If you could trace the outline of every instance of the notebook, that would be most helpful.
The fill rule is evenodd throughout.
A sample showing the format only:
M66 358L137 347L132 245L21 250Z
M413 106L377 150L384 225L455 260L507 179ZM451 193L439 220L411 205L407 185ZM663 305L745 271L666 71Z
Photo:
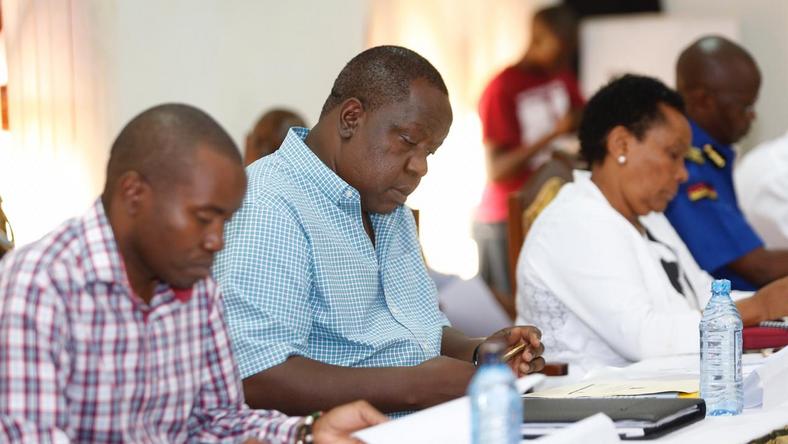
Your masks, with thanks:
M623 439L652 439L687 425L703 419L706 411L705 402L701 399L693 399L625 397L623 398L591 398L569 399L524 398L524 421L521 429L524 438L534 438L552 433L597 413L604 413L615 423L617 431Z
M771 348L775 348L788 346L788 322L784 321L769 321L761 322L757 327L746 327L743 331L743 349L748 350Z

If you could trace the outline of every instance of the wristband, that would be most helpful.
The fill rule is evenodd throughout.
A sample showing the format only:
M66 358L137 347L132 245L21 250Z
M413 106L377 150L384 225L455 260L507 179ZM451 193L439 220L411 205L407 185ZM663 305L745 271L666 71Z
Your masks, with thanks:
M482 343L479 343L474 349L471 361L475 367L479 367L478 355L479 349Z
M313 426L316 420L322 415L322 411L317 411L305 417L304 421L298 430L296 437L296 444L310 444L314 442L313 431Z

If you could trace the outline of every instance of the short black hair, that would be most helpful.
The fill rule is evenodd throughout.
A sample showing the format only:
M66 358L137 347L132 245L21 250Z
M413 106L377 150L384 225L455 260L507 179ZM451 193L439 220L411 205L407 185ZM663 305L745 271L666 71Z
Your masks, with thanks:
M606 142L609 131L618 126L623 126L640 140L651 127L666 120L659 107L660 103L685 114L684 102L679 94L657 79L645 76L627 74L612 81L596 92L586 105L579 129L580 148L581 154L590 165L602 162L607 154Z
M128 171L136 171L154 186L168 185L182 176L181 172L187 168L198 148L206 148L221 154L242 165L240 152L230 136L213 118L203 111L187 104L170 103L156 106L144 111L132 119L121 131L112 146L107 167L107 175L104 193L105 202L109 202L115 182L123 174Z
M448 91L441 75L429 61L417 53L407 48L396 46L379 46L365 50L350 60L341 71L335 81L329 95L322 108L321 117L346 100L352 98L357 98L368 112L388 104L400 102L408 98L411 82L421 78L448 96Z

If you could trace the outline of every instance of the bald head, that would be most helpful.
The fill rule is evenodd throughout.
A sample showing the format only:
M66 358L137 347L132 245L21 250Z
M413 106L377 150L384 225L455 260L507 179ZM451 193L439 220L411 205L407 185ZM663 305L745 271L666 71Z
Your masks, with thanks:
M181 104L163 104L144 111L129 122L121 131L112 146L107 169L107 176L103 196L106 203L111 199L114 185L125 172L134 171L138 173L154 186L171 184L181 179L192 164L199 149L208 149L242 165L240 153L232 139L214 119L204 112L192 106Z
M676 71L677 79L677 89L681 92L693 88L704 87L713 89L727 86L727 84L750 80L756 76L760 82L760 75L755 60L746 50L737 44L723 37L717 36L707 36L699 39L693 43L682 52L678 60Z
M757 97L761 82L761 75L754 58L741 46L721 36L706 36L695 41L681 53L676 66L677 89L686 102L688 116L695 121L719 142L728 144L737 142L746 134L754 117L753 107Z

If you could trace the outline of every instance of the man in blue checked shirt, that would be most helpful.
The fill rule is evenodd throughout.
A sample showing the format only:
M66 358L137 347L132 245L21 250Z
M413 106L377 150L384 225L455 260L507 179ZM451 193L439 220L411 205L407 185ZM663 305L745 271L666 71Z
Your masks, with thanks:
M352 59L337 77L314 129L292 128L279 150L248 167L249 186L241 208L227 225L225 250L218 256L214 273L226 295L226 314L248 401L255 408L273 408L290 413L318 411L342 401L362 398L388 413L427 407L463 395L474 370L474 354L485 338L470 339L451 327L438 308L436 291L423 262L410 209L402 206L427 172L427 157L435 152L448 133L453 118L446 87L438 71L423 57L403 47L385 46L368 49ZM514 327L494 334L505 338L512 347L524 342L528 346L509 363L519 375L543 368L541 333L534 327Z

